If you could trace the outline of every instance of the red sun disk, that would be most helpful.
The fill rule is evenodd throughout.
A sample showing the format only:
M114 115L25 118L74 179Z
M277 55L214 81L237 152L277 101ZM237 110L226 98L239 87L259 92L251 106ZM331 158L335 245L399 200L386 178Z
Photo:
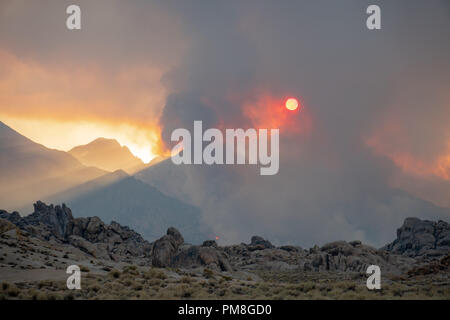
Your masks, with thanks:
M291 111L297 110L300 106L300 105L299 101L295 98L288 98L285 103L286 110L287 109Z

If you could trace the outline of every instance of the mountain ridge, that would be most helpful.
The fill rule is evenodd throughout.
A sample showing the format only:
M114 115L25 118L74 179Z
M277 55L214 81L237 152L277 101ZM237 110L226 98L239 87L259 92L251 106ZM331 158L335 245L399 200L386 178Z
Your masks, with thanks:
M16 209L31 205L35 199L44 197L59 191L101 176L106 173L105 171L94 167L88 167L83 165L71 155L63 151L48 148L35 142L19 133L2 122L0 122L0 169L2 173L0 176L0 202L8 209Z
M62 203L66 203L71 206L74 212L83 217L96 215L107 221L115 220L120 223L130 225L149 239L155 239L166 229L171 226L175 226L184 232L188 240L196 243L200 242L205 235L209 233L208 228L202 224L202 214L198 208L174 197L168 196L155 187L147 184L119 170L77 186L73 188L46 198L47 201Z
M84 145L77 146L69 150L68 152L82 163L86 165L97 167L104 170L112 172L121 169L131 174L145 167L145 164L137 157L133 155L127 146L121 146L117 140L100 137Z

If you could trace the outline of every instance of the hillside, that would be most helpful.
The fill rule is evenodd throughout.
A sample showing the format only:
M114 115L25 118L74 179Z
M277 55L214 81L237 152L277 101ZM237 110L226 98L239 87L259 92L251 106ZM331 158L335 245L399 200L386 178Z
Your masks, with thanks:
M393 243L378 250L359 241L337 241L307 249L291 245L275 246L269 241L258 236L251 237L250 242L220 247L214 240L203 241L202 245L192 245L185 243L184 237L177 229L170 227L162 237L150 243L133 230L116 222L107 225L97 217L74 218L71 209L64 205L56 206L36 202L33 214L26 217L0 210L0 249L4 254L0 259L0 298L13 299L18 296L22 299L107 299L118 298L139 299L166 298L189 299L275 299L425 299L448 299L448 285L449 267L448 242L450 227L446 221L425 221L415 218L408 218L398 230L398 234ZM74 292L67 291L65 267L75 264L81 267L83 280L82 289ZM379 265L382 273L382 290L368 290L366 285L368 265ZM412 252L399 250L403 247L417 249Z
M5 209L17 209L26 206L30 208L32 203L36 200L104 175L106 172L98 168L85 166L72 156L66 152L50 149L36 143L20 134L0 121L0 170L2 174L0 176L0 202Z
M144 163L138 158L134 156L126 146L122 146L114 139L98 138L93 141L85 145L77 146L68 151L68 152L86 166L94 166L101 169L112 172L120 169L129 173L133 173L144 167Z
M108 222L113 220L133 228L149 240L154 240L170 226L174 226L180 229L186 237L187 241L194 243L198 243L208 236L207 229L201 224L201 213L199 209L175 198L163 194L156 188L140 181L122 171L116 171L58 194L52 196L47 199L52 202L67 203L72 209L76 217L97 216Z

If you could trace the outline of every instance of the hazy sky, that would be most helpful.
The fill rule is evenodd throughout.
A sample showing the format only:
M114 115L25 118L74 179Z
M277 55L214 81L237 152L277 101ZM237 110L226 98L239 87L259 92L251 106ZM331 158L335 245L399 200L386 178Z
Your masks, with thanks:
M0 0L0 119L31 138L48 146L64 149L92 140L100 135L117 139L147 161L158 152L174 128L191 126L194 120L203 120L209 127L256 127L279 126L281 134L280 175L261 179L250 169L239 176L232 169L219 173L195 168L196 191L207 181L216 181L221 187L203 195L193 192L192 196L203 208L211 221L230 237L242 239L245 227L281 239L313 241L322 237L361 237L374 243L389 236L404 216L419 213L415 203L392 194L392 188L400 188L442 206L450 206L450 3L446 1L263 1L12 1ZM74 2L82 8L82 31L67 31L65 7ZM288 96L300 98L305 111L289 118L278 116L277 111ZM369 31L365 25L368 4L379 4L382 10L382 30ZM325 224L324 232L307 233Z

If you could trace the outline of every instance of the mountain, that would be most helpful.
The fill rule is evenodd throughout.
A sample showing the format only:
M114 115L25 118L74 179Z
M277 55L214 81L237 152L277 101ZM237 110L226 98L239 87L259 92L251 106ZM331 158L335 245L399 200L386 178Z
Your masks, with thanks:
M201 211L196 207L188 204L173 197L167 196L154 187L146 184L127 174L122 170L101 177L52 196L45 200L53 202L66 203L72 208L74 215L83 217L92 216L97 216L108 222L112 220L122 224L130 226L149 240L154 240L170 226L175 226L183 232L189 242L196 243L203 241L208 234L207 230L201 223Z
M274 176L267 178L251 173L251 166L243 167L184 165L174 165L170 158L134 174L136 178L147 184L155 186L162 192L200 208L214 232L224 240L236 242L242 241L247 232L258 233L273 239L278 243L290 243L306 245L322 244L336 238L347 240L357 236L366 242L378 247L390 240L390 236L395 229L405 218L412 216L429 220L449 219L450 215L450 208L442 207L408 192L383 183L374 188L360 187L366 185L357 180L344 189L342 175L334 175L329 171L285 170ZM344 225L345 233L328 221L335 220Z
M68 151L68 152L86 166L94 166L101 169L112 172L121 169L131 174L144 167L144 163L138 158L134 156L126 146L122 146L114 139L99 138L87 144L75 147Z
M61 151L50 149L23 136L0 121L0 202L5 209L18 209L32 204L35 200L99 177L107 173L100 169L93 167L88 167L83 165L71 155Z
M170 158L167 158L134 174L137 179L147 184L155 187L159 190L168 195L173 196L186 202L192 203L192 195L189 191L190 179L189 168L185 166L180 166L174 165Z

